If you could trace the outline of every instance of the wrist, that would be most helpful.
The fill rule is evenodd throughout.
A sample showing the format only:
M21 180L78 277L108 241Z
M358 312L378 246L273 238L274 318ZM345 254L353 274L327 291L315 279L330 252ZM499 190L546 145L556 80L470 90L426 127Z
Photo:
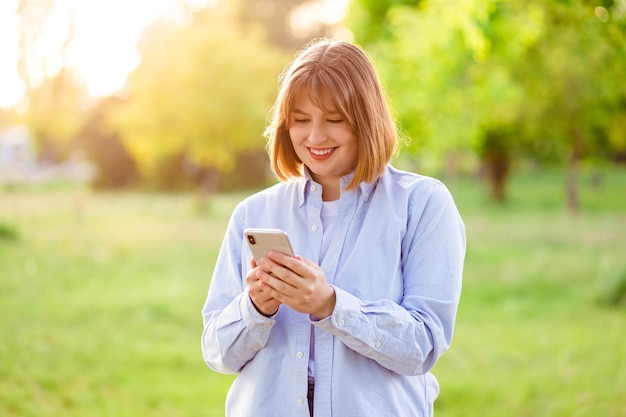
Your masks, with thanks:
M333 287L329 285L328 288L328 296L322 306L312 314L316 319L320 320L324 319L330 316L333 312L335 307L336 301L336 296L335 291Z
M268 313L264 311L258 306L256 304L252 298L253 297L249 297L251 303L255 310L260 314L265 317L270 318L277 314L280 306L276 307L276 308L272 313Z

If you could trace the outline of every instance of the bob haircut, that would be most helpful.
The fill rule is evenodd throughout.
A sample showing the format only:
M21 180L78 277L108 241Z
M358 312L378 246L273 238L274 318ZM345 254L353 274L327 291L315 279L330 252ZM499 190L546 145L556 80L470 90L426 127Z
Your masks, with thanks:
M279 76L280 88L265 135L273 173L281 180L285 181L295 177L303 177L303 164L294 150L289 134L290 115L293 109L295 97L299 91L307 91L311 102L325 112L336 110L349 125L357 139L358 155L353 178L345 189L350 190L354 189L362 182L371 183L383 174L387 163L391 160L396 150L398 138L395 122L387 102L387 97L371 61L359 47L347 42L322 39L313 41L303 48L291 65Z

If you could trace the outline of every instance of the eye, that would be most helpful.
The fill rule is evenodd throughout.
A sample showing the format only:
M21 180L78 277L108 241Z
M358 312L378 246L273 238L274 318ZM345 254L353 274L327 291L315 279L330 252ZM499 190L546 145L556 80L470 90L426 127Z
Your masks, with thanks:
M292 123L305 123L309 121L310 119L302 117L293 117L292 119Z
M338 124L343 122L345 120L341 119L329 119L326 121L332 124Z

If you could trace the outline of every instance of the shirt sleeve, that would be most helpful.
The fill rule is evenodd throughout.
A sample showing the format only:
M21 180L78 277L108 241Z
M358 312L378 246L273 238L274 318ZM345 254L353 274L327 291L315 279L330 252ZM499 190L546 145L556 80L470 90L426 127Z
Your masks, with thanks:
M415 375L427 373L450 345L460 296L463 264L465 253L465 229L451 196L443 184L434 181L422 203L415 202L410 205L407 220L407 230L402 247L402 264L404 287L404 294L400 304L390 300L363 300L335 286L336 304L332 315L320 321L313 321L314 325L340 338L345 345L390 370L403 375ZM384 277L371 277L368 279L384 279Z
M271 330L275 323L273 317L265 317L256 310L244 286L241 249L243 232L235 220L239 212L235 210L228 227L216 265L206 301L202 312L204 328L201 341L203 357L208 366L213 370L224 373L238 373L266 344Z

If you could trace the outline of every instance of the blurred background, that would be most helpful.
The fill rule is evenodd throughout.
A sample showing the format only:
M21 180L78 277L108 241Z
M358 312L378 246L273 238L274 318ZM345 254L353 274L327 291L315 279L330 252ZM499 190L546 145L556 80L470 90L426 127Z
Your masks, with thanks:
M161 0L139 1L4 0L1 7L0 128L0 180L6 182L41 179L41 168L65 168L97 189L147 187L159 190L202 189L206 191L257 186L268 178L261 134L277 88L277 76L307 40L324 36L356 41L370 52L385 82L402 131L411 142L403 148L401 162L426 172L481 173L495 200L505 200L508 176L521 159L538 164L558 164L568 167L567 206L574 212L578 206L576 179L581 161L622 163L626 158L626 111L625 54L626 6L623 1L465 1L453 6L441 1L394 0L380 1Z
M318 36L355 41L369 53L384 82L404 140L395 166L443 179L454 194L469 231L464 293L453 348L434 369L442 385L438 416L624 416L626 384L626 157L626 0L165 0L0 0L0 414L10 416L220 416L231 377L214 374L204 367L200 353L201 308L231 208L244 196L273 183L262 133L278 88L278 77L301 47Z

